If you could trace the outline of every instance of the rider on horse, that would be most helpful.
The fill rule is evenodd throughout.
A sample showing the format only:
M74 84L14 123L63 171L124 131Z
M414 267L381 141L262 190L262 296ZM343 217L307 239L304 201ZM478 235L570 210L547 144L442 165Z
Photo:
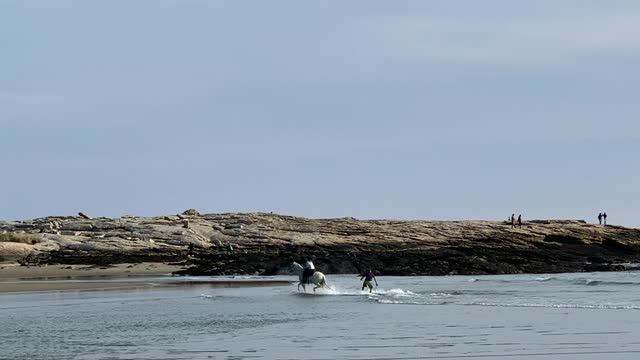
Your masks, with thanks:
M307 256L306 259L306 263L305 263L303 272L302 277L302 282L303 284L307 284L309 280L309 279L315 272L315 267L312 261L313 260L315 259L315 256Z

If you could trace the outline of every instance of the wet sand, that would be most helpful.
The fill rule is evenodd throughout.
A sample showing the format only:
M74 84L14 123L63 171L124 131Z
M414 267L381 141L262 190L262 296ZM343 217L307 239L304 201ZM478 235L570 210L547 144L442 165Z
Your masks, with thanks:
M168 275L177 270L183 269L183 266L160 263L137 263L135 264L120 264L107 266L87 265L54 265L32 266L21 266L18 264L0 264L0 280L7 279L48 278L82 276L116 276L120 277L139 276Z
M204 287L234 287L277 286L289 285L290 281L274 280L250 279L237 280L233 279L199 279L171 276L172 272L184 268L181 266L162 263L139 263L137 264L119 264L111 266L79 265L51 265L27 267L14 264L0 264L0 294L5 293L49 291L74 291L164 287L173 286Z

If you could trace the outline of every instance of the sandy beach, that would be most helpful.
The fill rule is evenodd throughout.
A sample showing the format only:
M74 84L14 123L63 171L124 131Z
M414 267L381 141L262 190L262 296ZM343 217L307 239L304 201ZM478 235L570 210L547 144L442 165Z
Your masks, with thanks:
M0 280L22 278L22 279L67 277L84 276L102 276L121 277L140 276L163 275L169 275L174 271L184 268L183 266L158 263L117 264L108 266L84 265L53 265L31 266L22 266L13 263L9 264L0 264Z
M182 266L163 263L139 263L135 264L119 264L110 266L80 265L61 265L21 266L17 264L0 264L0 293L51 291L73 291L98 290L176 286L229 287L268 286L289 285L289 281L279 281L243 279L239 280L224 278L225 279L194 280L187 278L171 276L172 272L183 268Z

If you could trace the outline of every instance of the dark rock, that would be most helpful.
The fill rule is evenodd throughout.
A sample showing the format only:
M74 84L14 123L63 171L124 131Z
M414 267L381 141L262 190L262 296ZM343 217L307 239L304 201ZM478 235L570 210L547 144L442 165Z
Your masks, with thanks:
M603 246L616 250L618 250L626 252L637 252L638 247L629 246L631 245L624 244L617 240L613 239L606 239L602 241Z
M544 239L545 242L555 242L563 244L583 244L584 242L583 240L574 236L565 235L549 234L551 235L547 235Z
M624 265L620 264L588 264L584 266L584 271L591 272L602 272L621 271L625 271L626 269Z
M598 256L589 256L588 258L587 256L587 261L588 261L594 264L600 264L606 263L610 262L608 261L602 257Z

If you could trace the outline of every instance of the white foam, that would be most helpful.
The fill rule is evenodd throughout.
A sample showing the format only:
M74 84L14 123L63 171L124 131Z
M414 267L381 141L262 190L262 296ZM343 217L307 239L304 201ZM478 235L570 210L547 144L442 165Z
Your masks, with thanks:
M419 295L408 290L405 290L397 288L396 289L392 289L387 291L383 290L379 290L378 293L381 294L388 295L396 297L407 297Z
M411 304L405 301L394 300L386 299L380 299L379 298L378 303L385 304Z
M554 277L552 276L549 276L545 277L540 277L534 279L537 281L548 281L554 279Z
M426 299L404 300L400 300L388 299L382 298L384 299L377 299L376 301L381 304L388 304L411 305L443 305L447 304L447 302L437 301L430 301Z
M408 297L415 297L420 295L407 290L396 288L388 290L382 289L377 289L370 293L368 289L362 290L343 289L336 287L329 289L318 289L314 292L310 291L306 292L293 292L293 294L308 295L314 295L325 296L329 295L336 296L356 296L387 297L401 298Z
M464 304L464 305L479 306L504 307L521 307L544 308L555 308L578 309L600 309L623 310L640 310L640 306L634 306L610 304L565 304L559 303L555 304L551 303L497 303L473 302Z
M439 297L437 298L444 297L453 297L454 295L455 294L447 293L430 293L429 295L433 297Z

